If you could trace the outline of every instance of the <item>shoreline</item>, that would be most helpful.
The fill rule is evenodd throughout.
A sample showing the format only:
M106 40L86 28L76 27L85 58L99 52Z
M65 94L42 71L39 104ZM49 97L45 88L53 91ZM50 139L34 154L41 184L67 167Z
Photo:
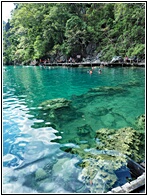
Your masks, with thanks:
M44 66L42 67L47 66L52 66L50 67L56 66L71 67L93 67L97 66L98 67L102 66L109 67L145 67L145 63L113 63L107 62L93 63L81 62L83 63L79 62L81 63L48 63L44 64L32 65L34 64L30 65L32 64L28 65L20 65L22 64L16 65L18 64L14 65L3 65L6 66Z

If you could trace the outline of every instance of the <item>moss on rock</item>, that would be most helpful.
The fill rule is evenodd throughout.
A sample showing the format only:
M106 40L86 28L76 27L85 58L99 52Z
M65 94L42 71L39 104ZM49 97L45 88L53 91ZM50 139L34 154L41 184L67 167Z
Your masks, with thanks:
M135 121L136 126L139 130L143 130L144 132L145 128L145 114L144 114L142 115L141 115L136 118L136 123Z
M96 138L98 138L100 142L97 144L96 148L100 150L105 150L103 149L110 150L114 150L118 151L123 154L127 155L133 159L138 162L144 159L144 150L142 153L142 149L144 149L144 133L141 133L131 127L125 127L127 128L122 128L117 130L101 129L96 131Z
M55 99L47 100L41 103L39 107L42 107L42 110L52 110L50 109L54 110L65 107L69 107L71 102L72 101L67 100L63 98L59 98Z

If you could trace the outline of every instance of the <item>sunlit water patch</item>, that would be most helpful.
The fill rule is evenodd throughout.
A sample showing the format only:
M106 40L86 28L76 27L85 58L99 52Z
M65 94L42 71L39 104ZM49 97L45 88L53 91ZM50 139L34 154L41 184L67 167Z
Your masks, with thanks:
M102 68L102 74L98 74L98 68L93 68L93 74L88 74L88 68L51 68L16 66L6 66L3 75L3 193L100 193L105 192L116 186L124 184L126 179L119 179L117 172L120 168L126 168L126 164L120 165L120 158L124 159L124 154L112 149L107 151L97 149L100 144L100 139L96 137L96 131L100 129L113 129L117 130L126 127L131 127L136 128L135 119L144 113L145 106L144 103L145 92L144 83L144 69L138 68L130 69L132 68ZM131 178L130 173L126 177Z

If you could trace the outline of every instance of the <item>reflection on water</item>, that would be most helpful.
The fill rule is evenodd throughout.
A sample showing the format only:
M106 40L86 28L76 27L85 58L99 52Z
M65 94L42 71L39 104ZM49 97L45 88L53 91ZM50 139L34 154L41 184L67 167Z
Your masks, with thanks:
M94 69L91 75L87 73L87 68L57 68L23 67L14 67L8 66L3 74L3 177L3 192L7 193L99 193L109 191L112 187L125 184L125 178L119 180L119 178L116 172L120 167L128 169L125 164L119 166L119 160L111 157L120 157L125 156L112 151L107 151L112 153L104 156L104 151L100 151L96 149L96 145L100 144L100 140L96 136L96 131L103 128L112 129L119 129L125 127L131 127L136 128L135 121L137 116L144 114L144 70L137 68L133 69L127 68L120 68L114 69L102 68L102 74L98 74L98 68ZM127 177L130 178L129 172Z

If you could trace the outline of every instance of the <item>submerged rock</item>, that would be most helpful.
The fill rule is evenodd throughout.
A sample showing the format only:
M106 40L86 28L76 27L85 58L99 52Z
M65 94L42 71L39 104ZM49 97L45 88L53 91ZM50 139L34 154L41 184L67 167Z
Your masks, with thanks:
M50 122L50 126L51 126L56 129L60 129L61 128L63 124L67 124L68 122L76 119L82 116L82 113L78 112L74 106L73 108L72 101L64 99L65 98L56 98L58 99L47 100L40 104L39 109L40 107L40 112L38 116L41 120L41 118L44 119L45 122Z
M136 81L130 81L127 83L121 84L122 87L131 87L140 86L140 82Z
M78 171L79 173L79 168L78 168L75 166L78 161L79 161L76 157L72 158L65 157L65 158L58 159L58 161L54 164L52 172L53 172L54 179L55 178L57 179L55 180L62 182L63 184L68 183L69 183L69 180L73 177L74 179L74 175L76 179L77 175Z
M95 108L94 109L94 110L90 112L89 112L92 117L97 116L95 117L104 116L110 113L111 115L112 111L112 108L101 107L97 107Z
M106 93L112 94L115 93L121 93L126 91L123 87L119 86L113 86L115 87L111 86L112 87L108 86L104 86L106 87L98 87L90 89L89 92L98 93L103 93L101 92Z
M92 133L93 131L90 125L86 124L84 126L78 127L77 128L77 134L81 136L86 136L91 135L91 131Z
M79 180L86 184L86 185L89 189L91 193L104 193L108 191L117 181L118 179L114 171L116 170L118 163L110 160L96 159L91 158L87 159L84 159L83 162L83 167L82 171L79 176Z
M56 98L58 99L53 99L42 102L39 107L42 107L42 110L52 110L50 109L54 110L65 107L69 107L71 102L72 101L67 100L63 98Z
M135 123L138 129L140 129L144 131L145 129L145 114L138 116Z
M44 169L40 168L36 170L38 171L35 172L35 180L38 181L42 180L48 177L48 176Z
M109 113L101 117L101 119L104 123L106 127L113 127L114 124L115 126L115 120L116 120L113 115L114 114Z
M60 172L63 168L64 163L70 159L67 158L63 158L61 159L60 159L57 161L58 162L54 164L53 169L53 173L59 175L60 175Z
M100 150L106 149L107 150L114 150L119 151L119 152L128 156L137 162L139 162L143 160L144 158L144 147L145 149L144 140L144 133L141 133L131 127L126 127L117 130L109 129L101 129L96 131L96 138L98 138L100 142L98 144L97 142L96 148Z

